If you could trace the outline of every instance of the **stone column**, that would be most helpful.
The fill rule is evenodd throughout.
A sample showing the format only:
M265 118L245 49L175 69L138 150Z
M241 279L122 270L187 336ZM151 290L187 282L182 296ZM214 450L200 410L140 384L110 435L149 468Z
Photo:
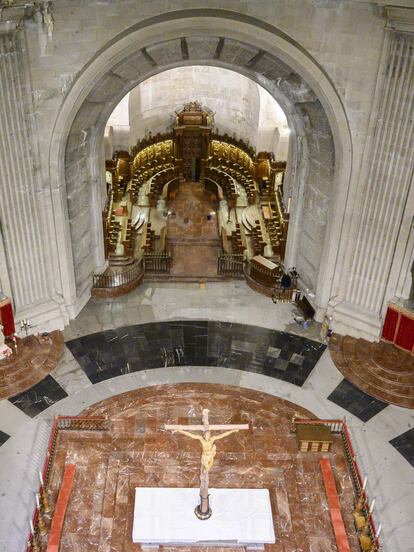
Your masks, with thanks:
M53 278L51 246L55 239L54 234L48 237L51 209L47 210L46 205L50 204L48 191L43 188L39 173L39 159L34 133L34 123L31 100L30 81L27 68L25 35L23 31L15 30L0 33L0 134L0 186L1 190L0 215L3 257L6 265L2 267L2 279L8 283L17 317L29 318L33 327L37 324L43 324L36 330L52 329L48 324L52 323L52 327L62 326L60 307Z
M391 272L394 265L402 262L397 247L401 229L407 218L407 201L414 170L414 35L402 33L395 30L387 30L371 120L371 132L366 147L359 185L361 202L355 207L354 238L350 240L350 262L348 270L344 272L343 285L345 300L334 308L335 330L360 335L361 330L374 338L378 337L382 324L381 316L390 297L386 297ZM355 322L353 332L345 321L345 316L354 317Z

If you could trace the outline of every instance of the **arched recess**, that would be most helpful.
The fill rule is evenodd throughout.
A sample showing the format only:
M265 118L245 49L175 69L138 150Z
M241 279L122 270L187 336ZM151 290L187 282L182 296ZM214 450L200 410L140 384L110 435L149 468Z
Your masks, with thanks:
M102 262L100 215L104 195L103 128L113 108L126 93L145 79L166 69L184 65L211 65L229 68L255 80L272 94L285 112L292 132L291 158L286 184L292 195L292 213L287 251L287 265L295 264L317 308L322 312L330 298L334 270L350 178L352 161L351 140L345 111L336 90L323 70L303 48L283 33L259 20L224 10L196 9L173 12L146 20L128 29L99 51L79 75L67 95L55 123L50 150L50 174L59 247L59 260L66 305L70 316L75 316L89 298L93 270Z

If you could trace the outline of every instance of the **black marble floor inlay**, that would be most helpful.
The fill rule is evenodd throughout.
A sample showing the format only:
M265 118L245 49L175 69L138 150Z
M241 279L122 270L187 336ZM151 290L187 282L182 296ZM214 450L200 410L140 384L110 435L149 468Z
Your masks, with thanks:
M414 428L413 428L394 438L390 442L390 444L395 447L406 460L414 467Z
M388 404L373 397L356 388L353 384L344 379L327 398L356 416L360 419L365 422L369 420L384 409Z
M203 321L169 321L123 327L88 335L69 341L66 344L92 383L96 383L126 373L160 367L185 365L226 367L255 372L270 376L302 386L325 349L325 345L296 335L254 326L223 322Z
M10 436L6 433L0 430L0 446L4 444L9 438Z
M60 400L68 396L67 394L61 386L56 381L52 376L48 375L48 376L28 390L8 399L12 403L28 415L33 417Z

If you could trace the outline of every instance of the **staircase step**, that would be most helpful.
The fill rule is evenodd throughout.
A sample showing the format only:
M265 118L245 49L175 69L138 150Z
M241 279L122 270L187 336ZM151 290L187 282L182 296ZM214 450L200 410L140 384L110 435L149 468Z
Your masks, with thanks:
M349 336L339 336L334 333L329 344L329 349L334 362L338 369L348 381L366 393L386 402L409 408L414 408L414 372L412 368L413 359L409 354L397 349L392 345L383 343L371 343L367 341Z

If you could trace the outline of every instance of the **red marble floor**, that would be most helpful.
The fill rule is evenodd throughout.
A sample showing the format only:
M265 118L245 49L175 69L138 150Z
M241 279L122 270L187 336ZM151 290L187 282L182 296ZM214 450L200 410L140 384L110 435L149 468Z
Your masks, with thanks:
M180 185L175 198L169 201L168 209L174 212L176 216L168 221L168 235L169 245L173 258L173 263L170 276L178 278L217 278L217 258L220 251L216 216L212 216L210 220L206 219L209 213L216 210L216 206L209 193L205 192L202 184L195 182L185 182Z
M103 401L85 410L84 415L107 415L111 419L109 431L59 431L56 452L49 483L53 503L56 499L66 463L76 463L75 481L64 524L60 552L127 552L138 551L142 548L131 540L133 514L134 488L138 486L197 487L199 483L200 444L182 435L165 432L164 423L200 423L201 408L210 408L210 423L250 423L250 430L234 434L218 442L215 462L210 472L210 486L222 487L269 488L277 543L266 547L266 552L333 552L336 548L319 462L322 456L329 458L333 467L343 516L352 552L359 550L352 520L353 489L339 438L335 438L331 453L299 453L295 436L290 431L290 421L295 414L304 417L313 415L293 404L266 394L230 386L207 384L178 384L151 387L132 391ZM197 552L207 548L187 547L184 552ZM162 547L170 552L173 547Z
M414 409L414 357L408 353L399 349L393 345L385 342L371 343L362 339L357 339L350 336L342 336L335 334L330 338L329 346L330 353L335 364L344 377L359 389L372 396L383 401L403 407Z
M63 352L64 342L62 333L58 330L50 333L44 336L29 336L25 338L17 340L17 347L12 347L13 351L13 355L7 359L0 360L0 400L9 398L27 390L47 376L56 366Z
M218 245L206 245L203 243L172 243L170 247L173 259L173 262L170 275L173 277L181 277L201 279L214 278L218 278L217 273L217 260L220 249Z
M172 239L178 238L209 239L218 239L217 226L215 216L210 220L206 220L209 213L216 210L217 206L211 198L210 194L204 190L203 184L196 182L185 182L180 184L175 198L168 201L168 210L174 212L176 216L169 220L168 229L168 236Z

